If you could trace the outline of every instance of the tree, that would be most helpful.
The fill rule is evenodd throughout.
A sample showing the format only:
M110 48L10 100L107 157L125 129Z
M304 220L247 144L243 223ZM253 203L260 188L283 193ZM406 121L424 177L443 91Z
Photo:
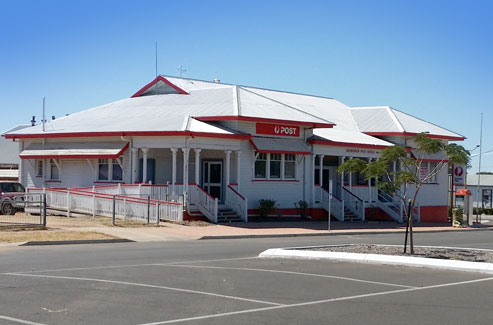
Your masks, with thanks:
M412 211L414 211L417 197L422 186L430 181L445 168L450 164L467 164L469 161L470 153L463 147L454 143L450 144L444 142L438 139L431 138L425 133L420 133L413 137L413 143L415 147L410 153L405 147L398 145L388 147L382 150L379 160L368 162L358 158L348 160L339 166L338 173L347 172L358 172L363 173L366 179L377 178L376 186L384 192L392 195L400 200L402 205L405 206L404 213L407 220L406 233L406 237L404 245L404 253L406 252L407 246L407 236L409 230L410 248L410 253L414 255L413 234L413 224ZM425 157L431 155L443 152L447 158L435 159L434 163L430 164L426 161ZM399 167L394 171L393 167L394 162Z

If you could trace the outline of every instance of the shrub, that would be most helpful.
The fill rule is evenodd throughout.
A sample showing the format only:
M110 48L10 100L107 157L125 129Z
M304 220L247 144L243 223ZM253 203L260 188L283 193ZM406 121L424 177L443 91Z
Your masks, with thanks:
M454 219L454 225L462 225L464 221L463 218L463 214L464 212L462 208L454 208L452 211L452 212Z
M300 200L300 201L294 203L295 208L297 209L300 214L303 220L307 218L307 212L309 208L309 204L305 201L304 200Z
M259 206L259 212L261 217L267 217L269 213L271 213L276 207L276 201L274 200L267 199L263 199L259 201L260 205Z

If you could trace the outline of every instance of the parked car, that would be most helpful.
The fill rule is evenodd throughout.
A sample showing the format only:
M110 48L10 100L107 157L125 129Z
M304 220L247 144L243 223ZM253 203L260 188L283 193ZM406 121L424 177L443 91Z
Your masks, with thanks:
M13 182L0 182L0 214L7 215L12 215L21 208L18 208L23 205L18 203L18 201L23 201L24 199L23 197L25 193L25 189L23 185L19 183Z

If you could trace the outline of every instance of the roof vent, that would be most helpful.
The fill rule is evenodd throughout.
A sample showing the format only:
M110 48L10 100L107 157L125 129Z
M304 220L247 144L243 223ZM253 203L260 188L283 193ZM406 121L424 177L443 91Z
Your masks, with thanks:
M216 78L214 78L213 81L215 83L220 83L220 79Z

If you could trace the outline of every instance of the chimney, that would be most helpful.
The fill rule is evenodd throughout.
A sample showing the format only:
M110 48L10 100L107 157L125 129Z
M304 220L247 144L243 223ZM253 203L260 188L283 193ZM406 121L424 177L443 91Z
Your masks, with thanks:
M32 116L32 120L29 122L31 122L31 126L35 126L36 122L35 116Z

